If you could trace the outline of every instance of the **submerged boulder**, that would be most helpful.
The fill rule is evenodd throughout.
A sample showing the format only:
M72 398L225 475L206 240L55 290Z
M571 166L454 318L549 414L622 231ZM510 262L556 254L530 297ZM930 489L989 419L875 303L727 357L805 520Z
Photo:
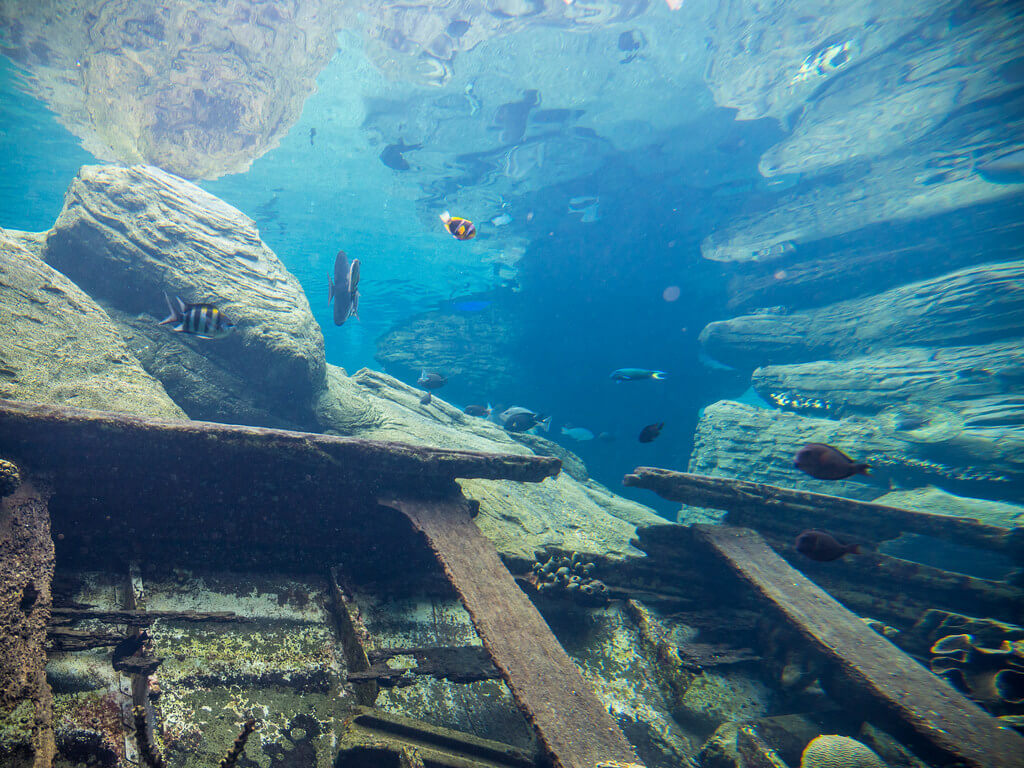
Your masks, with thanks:
M253 221L236 209L194 185L154 167L85 166L66 193L64 207L53 228L46 234L43 256L48 263L68 276L99 302L132 316L145 314L154 322L168 313L163 293L191 302L216 304L237 327L226 339L212 341L161 329L174 344L164 357L178 349L187 359L207 358L209 367L227 369L251 392L263 409L294 423L313 425L313 404L323 385L325 361L322 335L299 283L261 239ZM173 366L154 366L176 391L188 386L186 372Z
M39 236L0 230L0 285L3 291L3 320L0 324L0 397L5 398L178 419L186 417L155 378L148 374L125 344L111 318L75 284L38 258Z
M564 471L556 477L537 484L486 480L463 480L459 483L466 496L481 503L476 522L504 557L524 563L532 562L536 553L550 547L617 558L642 554L630 544L637 526L666 522L649 508L616 495L592 480L579 481ZM531 450L490 421L466 415L434 394L430 405L419 404L421 392L385 374L365 369L348 378L340 368L328 366L327 387L316 409L324 432L376 440L390 440L457 449L520 454L529 454Z

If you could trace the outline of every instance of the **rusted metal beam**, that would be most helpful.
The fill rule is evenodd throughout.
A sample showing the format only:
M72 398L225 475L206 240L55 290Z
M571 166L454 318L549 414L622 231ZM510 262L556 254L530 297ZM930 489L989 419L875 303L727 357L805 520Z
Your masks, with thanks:
M745 583L799 632L806 642L881 715L888 715L905 728L906 736L940 765L959 765L974 768L1024 768L1024 738L1009 730L945 682L925 669L780 558L755 531L727 526L694 526L697 541L702 541Z
M472 522L464 499L458 496L447 499L425 500L388 498L380 502L404 513L424 536L460 595L480 637L556 768L591 768L605 761L641 763L603 704L553 634L544 619L516 584L492 545Z
M728 524L777 531L784 528L796 534L805 529L827 527L831 532L871 538L876 542L897 538L904 533L915 533L1004 554L1019 563L1024 563L1024 529L1011 530L981 523L972 519L909 510L883 505L734 479L712 477L648 467L639 467L624 477L623 485L651 490L664 498L692 506L725 510Z

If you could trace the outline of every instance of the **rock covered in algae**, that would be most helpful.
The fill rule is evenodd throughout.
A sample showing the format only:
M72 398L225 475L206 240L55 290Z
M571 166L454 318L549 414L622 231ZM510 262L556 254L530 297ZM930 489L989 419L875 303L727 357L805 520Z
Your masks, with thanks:
M4 320L0 324L0 397L176 419L184 418L184 414L168 395L159 382L147 373L127 347L107 314L75 284L38 258L38 239L33 235L0 230L0 281L3 285Z
M838 735L820 735L809 743L802 754L800 768L888 768L879 756L865 745L857 740Z
M6 460L0 459L0 498L11 495L20 486L21 478L19 470L16 464Z
M316 77L335 52L341 4L321 2L285 3L241 0L213 3L187 1L169 4L148 0L102 0L98 2L40 3L17 1L0 4L0 19L5 30L4 53L32 74L27 84L55 112L59 121L83 140L84 147L100 159L119 162L148 162L190 178L210 178L247 171L252 161L274 147L298 119L306 99L314 90Z

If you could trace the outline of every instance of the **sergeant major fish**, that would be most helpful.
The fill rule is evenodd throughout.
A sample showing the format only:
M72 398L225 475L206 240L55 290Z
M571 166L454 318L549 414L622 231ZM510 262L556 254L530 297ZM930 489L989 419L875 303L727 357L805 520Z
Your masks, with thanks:
M349 317L354 316L358 319L358 308L359 298L358 285L360 273L360 264L358 259L353 259L350 266L346 253L340 249L335 260L333 281L329 279L329 302L334 301L334 323L339 326L344 324Z
M228 319L218 308L210 304L197 304L185 303L180 297L176 297L177 307L172 303L169 294L164 295L171 314L157 325L178 324L172 329L176 332L187 333L206 339L222 338L231 333L235 326Z

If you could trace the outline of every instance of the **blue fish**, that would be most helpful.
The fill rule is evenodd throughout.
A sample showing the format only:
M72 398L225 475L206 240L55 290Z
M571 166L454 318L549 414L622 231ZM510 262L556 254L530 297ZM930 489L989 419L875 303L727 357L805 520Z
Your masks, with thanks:
M453 303L453 308L462 312L478 312L488 308L492 305L492 301L478 300L467 300Z
M621 368L612 372L610 378L618 382L625 381L636 381L652 379L659 380L664 379L668 376L666 372L647 369L635 368Z

